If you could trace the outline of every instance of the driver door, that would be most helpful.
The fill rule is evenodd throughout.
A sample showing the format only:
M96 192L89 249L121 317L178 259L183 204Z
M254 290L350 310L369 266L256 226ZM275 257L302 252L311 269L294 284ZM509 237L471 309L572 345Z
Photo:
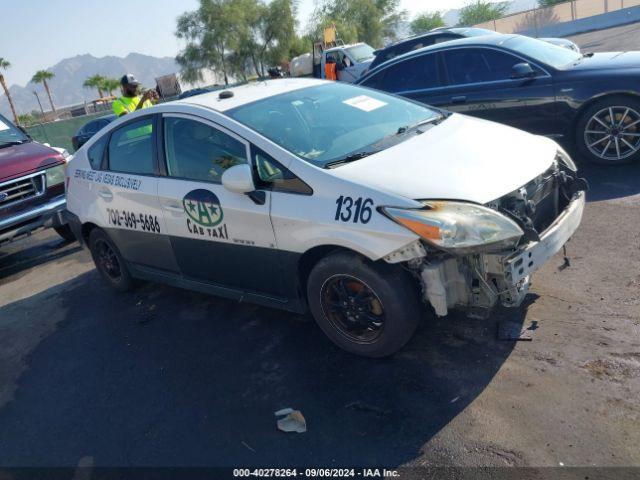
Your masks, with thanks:
M183 276L191 279L244 291L279 295L282 291L278 252L270 217L271 192L264 192L263 201L256 201L247 195L228 191L220 182L225 170L235 165L249 162L249 144L243 139L214 123L201 118L180 114L164 114L162 123L165 176L159 178L158 195L176 260Z
M457 112L475 116L502 123L537 134L547 134L554 131L553 125L556 121L556 103L552 76L531 62L530 65L537 73L536 77L528 79L511 79L512 67L527 60L493 48L451 48L442 52L446 82L446 86L438 91L433 97L422 99L427 103Z

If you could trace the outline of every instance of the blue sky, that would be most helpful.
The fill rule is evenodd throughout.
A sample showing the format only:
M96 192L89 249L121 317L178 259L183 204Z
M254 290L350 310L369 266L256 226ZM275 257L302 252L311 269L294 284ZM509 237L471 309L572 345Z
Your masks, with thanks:
M124 56L132 51L157 56L175 56L182 46L174 35L176 17L185 11L197 8L198 0L122 0L101 2L94 0L12 0L4 2L2 24L0 31L0 56L12 62L12 67L4 74L9 84L24 85L37 70L49 67L64 58L87 53L100 57L108 55ZM401 0L402 7L414 14L421 11L455 8L465 4L468 0ZM301 27L305 26L314 6L314 0L299 0L299 19Z

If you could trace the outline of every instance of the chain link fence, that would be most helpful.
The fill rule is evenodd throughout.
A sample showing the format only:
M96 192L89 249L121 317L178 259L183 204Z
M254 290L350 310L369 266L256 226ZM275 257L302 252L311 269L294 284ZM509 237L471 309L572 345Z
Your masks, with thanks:
M72 138L80 128L92 119L104 116L111 112L100 112L100 113L75 117L46 123L39 123L26 128L27 132L37 141L41 143L47 143L55 147L61 147L67 149L71 154L73 151Z
M491 21L482 23L474 26L493 30L506 34L513 33L530 32L537 37L539 29L559 23L573 21L628 8L640 6L640 0L573 0L547 7L541 7L507 16Z

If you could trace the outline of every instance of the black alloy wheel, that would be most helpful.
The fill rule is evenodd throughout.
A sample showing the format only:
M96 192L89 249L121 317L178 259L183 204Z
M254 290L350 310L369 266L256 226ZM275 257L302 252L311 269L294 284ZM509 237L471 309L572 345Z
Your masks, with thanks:
M97 227L96 229L92 230L89 236L89 246L95 264L102 277L115 289L122 292L127 291L135 286L134 281L123 258L116 247L106 233Z
M119 282L122 278L122 273L119 262L115 252L107 242L101 239L96 242L96 251L100 269L115 283Z
M350 275L336 275L326 280L321 289L321 303L324 314L337 329L351 340L360 343L371 343L379 337L384 327L385 313L383 305L379 298L373 290L361 280Z
M399 265L378 261L372 261L355 253L346 251L336 251L320 259L311 270L306 280L307 300L311 312L317 324L332 342L346 351L363 356L377 358L393 354L405 345L413 334L424 311L420 299L420 284L410 273Z

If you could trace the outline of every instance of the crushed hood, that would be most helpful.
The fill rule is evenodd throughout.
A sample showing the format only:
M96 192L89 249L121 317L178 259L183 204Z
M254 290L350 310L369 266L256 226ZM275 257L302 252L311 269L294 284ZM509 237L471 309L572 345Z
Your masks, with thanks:
M456 199L485 204L519 188L549 168L554 160L558 145L552 140L499 124L458 114L453 114L440 124L399 144L371 156L334 168L331 172L341 178L413 199Z

